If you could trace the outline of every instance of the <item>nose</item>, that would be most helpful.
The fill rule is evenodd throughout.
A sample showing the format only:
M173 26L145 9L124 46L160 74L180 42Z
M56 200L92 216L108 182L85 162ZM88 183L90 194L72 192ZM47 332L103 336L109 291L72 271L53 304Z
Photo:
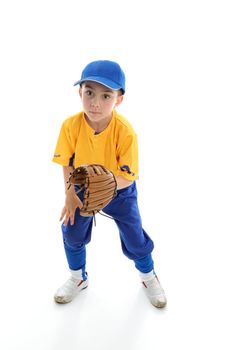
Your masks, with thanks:
M91 106L94 108L99 108L100 107L99 100L98 96L97 96L93 97L93 99L91 101Z

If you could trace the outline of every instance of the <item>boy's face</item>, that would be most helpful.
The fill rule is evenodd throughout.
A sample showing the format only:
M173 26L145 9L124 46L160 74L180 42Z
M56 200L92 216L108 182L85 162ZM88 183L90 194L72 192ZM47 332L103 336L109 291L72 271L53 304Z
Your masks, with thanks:
M112 110L121 103L123 99L123 95L118 91L112 90L96 82L87 81L82 84L79 90L79 93L82 101L84 113L86 114L90 121L95 122L100 122L110 118L112 115Z

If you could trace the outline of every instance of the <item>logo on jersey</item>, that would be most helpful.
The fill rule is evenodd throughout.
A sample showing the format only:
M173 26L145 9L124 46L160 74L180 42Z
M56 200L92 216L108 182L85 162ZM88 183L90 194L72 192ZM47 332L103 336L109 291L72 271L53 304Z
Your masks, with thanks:
M134 176L136 175L132 172L131 171L129 167L130 166L125 165L119 168L121 169L121 170L128 173L129 174L133 176Z

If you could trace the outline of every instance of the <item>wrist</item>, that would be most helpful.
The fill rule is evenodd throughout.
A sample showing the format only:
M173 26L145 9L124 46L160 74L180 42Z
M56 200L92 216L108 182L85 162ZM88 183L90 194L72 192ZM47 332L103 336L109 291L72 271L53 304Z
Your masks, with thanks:
M117 188L118 190L121 189L125 188L129 186L134 182L129 180L128 180L121 176L117 176L116 179L117 184Z

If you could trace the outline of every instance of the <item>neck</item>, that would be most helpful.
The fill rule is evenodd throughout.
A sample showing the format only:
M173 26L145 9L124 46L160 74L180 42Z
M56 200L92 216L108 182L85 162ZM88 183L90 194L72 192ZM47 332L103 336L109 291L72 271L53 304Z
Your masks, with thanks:
M106 129L110 122L112 118L112 116L109 117L109 118L102 120L104 121L95 122L91 121L85 114L85 118L90 127L97 133L99 133Z

